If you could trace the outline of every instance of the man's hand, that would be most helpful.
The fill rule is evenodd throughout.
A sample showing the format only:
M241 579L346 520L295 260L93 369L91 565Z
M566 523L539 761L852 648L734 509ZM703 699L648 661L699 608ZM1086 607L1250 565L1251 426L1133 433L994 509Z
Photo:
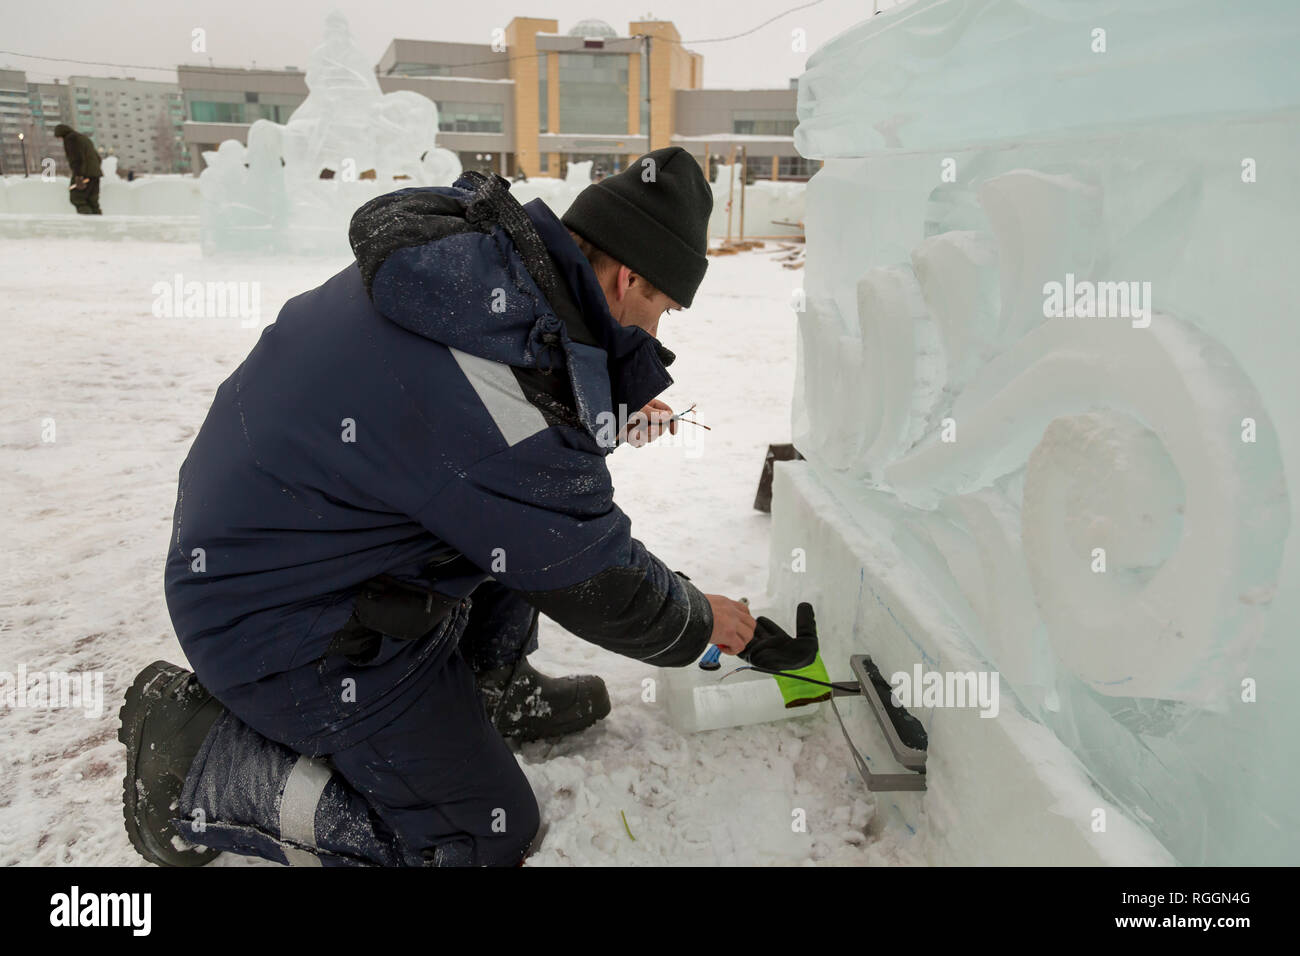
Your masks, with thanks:
M713 613L713 630L709 642L717 645L724 653L735 655L742 651L753 636L756 622L750 613L747 605L720 595L705 594Z
M752 639L739 656L752 665L770 671L795 671L813 664L818 655L819 644L813 607L810 603L802 602L797 606L796 635L792 637L767 617L758 618Z
M641 447L661 436L666 431L676 435L677 421L671 421L674 411L665 403L656 399L650 401L644 408L630 417L623 440L634 447Z

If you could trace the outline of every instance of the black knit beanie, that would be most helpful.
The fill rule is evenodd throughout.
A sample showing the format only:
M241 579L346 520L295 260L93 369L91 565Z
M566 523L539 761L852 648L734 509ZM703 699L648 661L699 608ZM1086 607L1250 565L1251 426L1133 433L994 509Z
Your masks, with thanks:
M621 172L588 186L577 196L560 220L564 225L631 269L684 307L689 307L707 269L707 228L714 201L711 188L696 158L680 147L666 147L646 153Z

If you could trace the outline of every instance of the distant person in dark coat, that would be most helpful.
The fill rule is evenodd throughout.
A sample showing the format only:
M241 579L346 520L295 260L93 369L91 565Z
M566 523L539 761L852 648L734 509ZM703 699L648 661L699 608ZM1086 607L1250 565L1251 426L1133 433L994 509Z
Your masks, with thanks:
M99 154L90 138L65 124L59 124L55 129L55 136L62 139L71 174L70 199L79 214L102 214L99 204L99 191L102 172Z

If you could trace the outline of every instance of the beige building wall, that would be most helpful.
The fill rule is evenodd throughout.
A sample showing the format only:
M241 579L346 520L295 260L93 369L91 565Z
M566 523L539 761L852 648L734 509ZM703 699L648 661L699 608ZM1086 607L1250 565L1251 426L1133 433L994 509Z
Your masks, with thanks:
M641 68L643 56L639 53L629 53L628 58L629 75L628 92L628 133L634 135L641 133L640 124L640 112L644 94L640 88Z
M540 174L538 144L539 122L539 61L535 38L536 33L555 33L558 28L558 21L551 19L516 17L506 27L505 35L510 57L509 67L511 79L515 81L516 100L514 114L514 138L516 163L531 175ZM553 66L557 72L548 71L548 106L552 124L558 112L558 62ZM552 157L550 170L557 160ZM548 56L548 61L555 61L556 57Z

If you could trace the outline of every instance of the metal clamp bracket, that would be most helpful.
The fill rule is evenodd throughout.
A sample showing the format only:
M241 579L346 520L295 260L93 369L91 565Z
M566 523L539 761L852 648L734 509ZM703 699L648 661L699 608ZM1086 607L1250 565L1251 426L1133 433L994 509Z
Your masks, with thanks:
M849 660L859 686L855 691L837 684L831 695L831 705L859 771L869 791L926 791L926 761L928 749L928 736L921 722L900 705L894 704L891 698L892 689L868 655L853 655ZM909 772L872 772L865 757L854 743L835 703L835 697L860 696L866 698L894 757Z

